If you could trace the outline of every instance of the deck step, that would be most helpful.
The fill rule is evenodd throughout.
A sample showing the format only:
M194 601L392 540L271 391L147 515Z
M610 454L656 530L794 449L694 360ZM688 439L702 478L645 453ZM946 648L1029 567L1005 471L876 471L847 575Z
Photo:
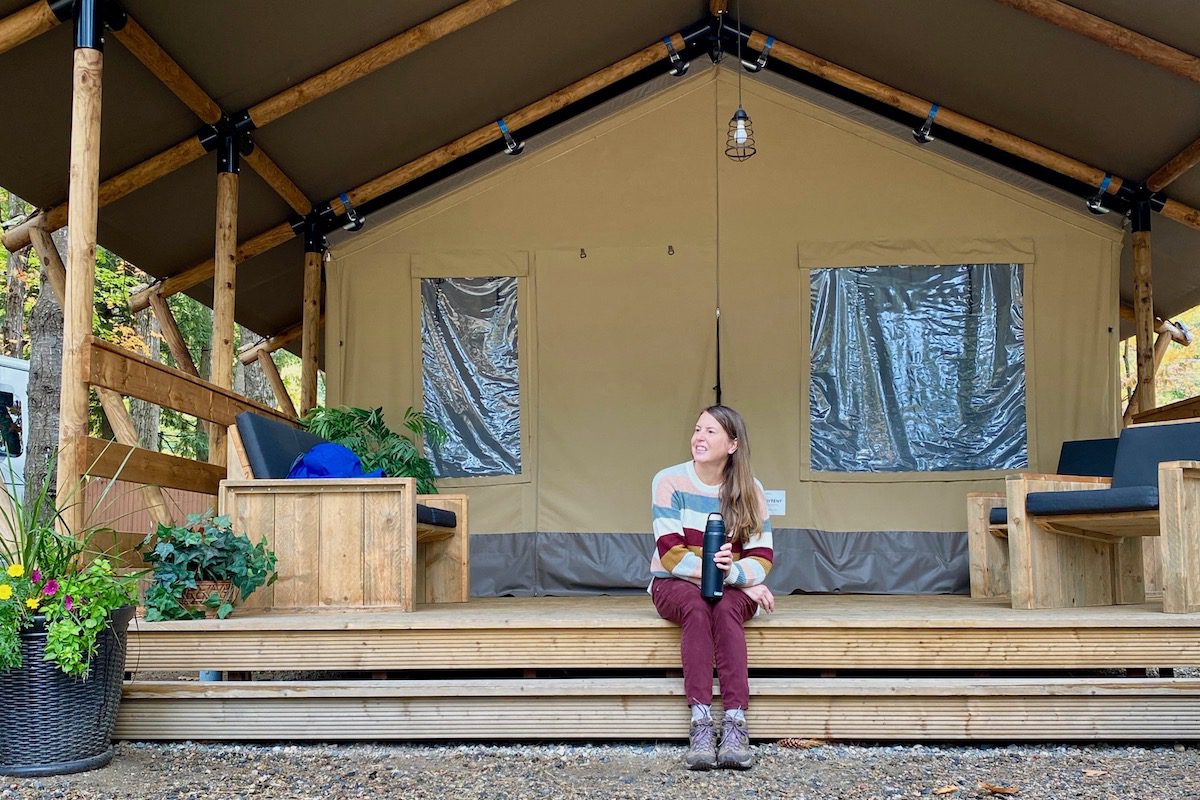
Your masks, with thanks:
M368 740L645 740L686 738L688 718L680 680L655 678L579 679L464 679L427 681L129 682L125 687L115 736L130 740L293 741ZM888 678L834 679L752 678L751 731L758 740L792 737L867 741L970 740L1200 740L1200 679L1068 678L1003 679Z

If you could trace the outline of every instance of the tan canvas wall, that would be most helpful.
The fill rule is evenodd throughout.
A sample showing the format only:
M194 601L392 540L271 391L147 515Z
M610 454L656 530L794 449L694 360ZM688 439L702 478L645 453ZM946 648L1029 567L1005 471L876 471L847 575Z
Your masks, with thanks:
M684 460L695 411L711 401L715 374L714 310L720 291L724 401L742 410L750 425L756 470L768 488L787 490L787 513L776 526L828 530L964 530L964 493L999 486L999 473L836 476L807 471L807 259L817 253L830 267L881 254L949 264L964 253L1005 253L1025 264L1027 408L1032 468L1052 469L1062 440L1114 434L1117 424L1116 353L1118 234L1088 218L751 80L742 89L761 148L757 157L739 165L722 157L725 123L737 104L735 80L719 69L699 73L554 145L528 151L504 169L375 228L369 228L337 248L328 270L328 380L330 403L384 406L394 419L420 399L419 342L414 342L414 276L430 269L486 270L523 254L529 273L521 281L524 475L500 482L468 481L475 531L648 531L648 483L655 469Z

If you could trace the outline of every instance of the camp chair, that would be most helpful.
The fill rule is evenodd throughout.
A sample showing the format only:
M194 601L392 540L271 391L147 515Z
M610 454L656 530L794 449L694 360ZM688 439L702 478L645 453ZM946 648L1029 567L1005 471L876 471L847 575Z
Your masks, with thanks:
M1112 479L1050 476L1011 476L1007 482L1007 496L1011 595L1013 608L1046 608L1144 602L1145 593L1142 536L1158 536L1162 567L1163 611L1174 613L1200 611L1200 421L1128 427L1120 435Z
M228 429L229 479L220 482L220 512L229 515L235 527L256 538L265 534L278 555L280 579L271 590L254 594L245 605L287 608L318 606L392 606L411 612L415 602L467 602L469 591L468 499L462 494L417 495L413 478L286 479L295 459L323 439L305 431L244 411Z
M1007 596L1009 592L1008 516L1005 492L981 492L967 494L968 509L967 526L970 572L970 591L972 597L988 597ZM1055 476L1076 476L1112 477L1115 462L1118 438L1067 441L1062 444Z

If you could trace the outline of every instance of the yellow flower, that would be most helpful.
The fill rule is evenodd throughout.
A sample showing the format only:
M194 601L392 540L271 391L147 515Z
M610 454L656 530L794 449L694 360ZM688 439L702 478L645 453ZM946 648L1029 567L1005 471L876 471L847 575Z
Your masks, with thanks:
M8 566L7 573L9 577L18 578L24 576L24 569L23 564L15 563Z
M11 598L13 593L13 587L6 583L4 584L0 584L0 600L7 600Z
M39 603L38 599L34 597L26 598L26 604L28 608L34 611L38 610Z

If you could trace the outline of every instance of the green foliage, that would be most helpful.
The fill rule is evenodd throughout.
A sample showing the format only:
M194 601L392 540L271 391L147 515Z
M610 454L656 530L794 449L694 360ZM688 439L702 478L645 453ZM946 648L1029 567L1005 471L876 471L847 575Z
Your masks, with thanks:
M198 581L230 580L244 599L263 585L271 585L277 578L275 553L268 548L265 537L254 545L248 536L233 531L228 516L189 515L186 525L165 526L161 524L137 548L146 562L153 565L153 582L144 595L146 621L203 618L203 611L183 607L184 590L197 588ZM217 608L217 616L223 619L233 611L233 605L219 602L214 592L206 601L206 606Z
M301 419L301 423L313 434L348 447L359 457L366 472L382 468L388 477L411 477L416 479L418 493L437 493L433 467L412 437L392 431L385 423L382 408L367 409L346 407L338 408L314 407ZM434 447L446 441L447 433L441 426L410 406L405 413L404 427L415 437L423 437Z
M1 524L9 533L0 540L0 671L21 667L20 632L31 625L35 615L45 614L48 638L44 652L45 660L55 663L65 674L86 678L91 658L96 654L98 636L106 629L112 611L136 602L136 575L116 575L107 559L97 557L85 564L89 545L96 534L107 529L92 525L75 532L65 530L64 512L82 496L82 487L59 497L57 506L51 499L51 476L28 495L33 499L25 502L0 481L7 505L0 503ZM103 503L114 482L110 481L100 499Z

